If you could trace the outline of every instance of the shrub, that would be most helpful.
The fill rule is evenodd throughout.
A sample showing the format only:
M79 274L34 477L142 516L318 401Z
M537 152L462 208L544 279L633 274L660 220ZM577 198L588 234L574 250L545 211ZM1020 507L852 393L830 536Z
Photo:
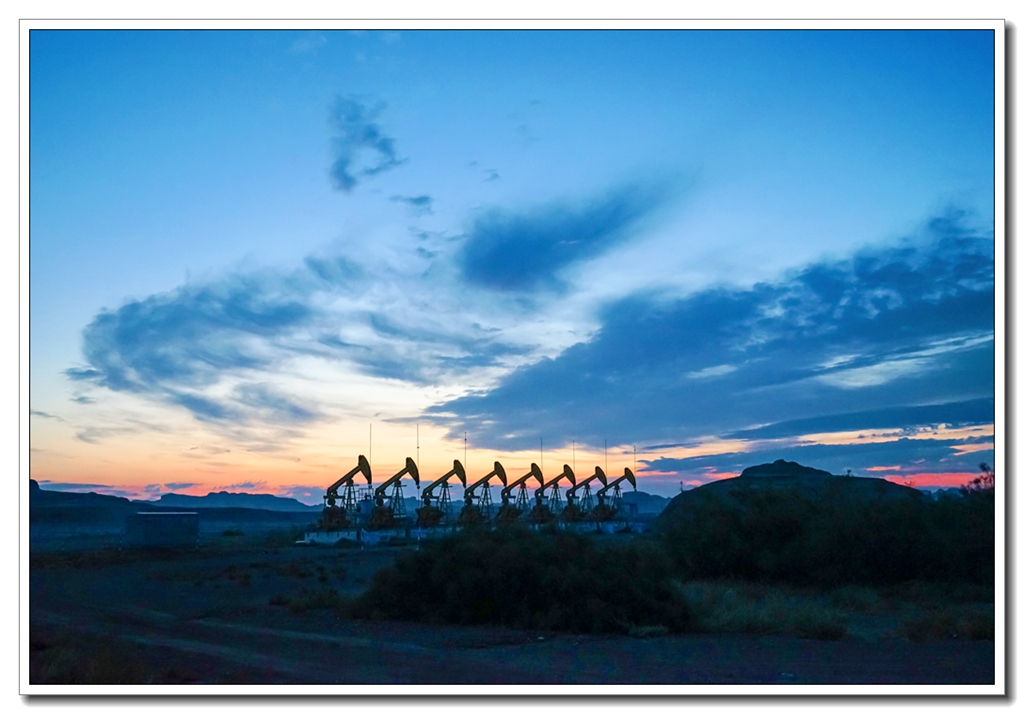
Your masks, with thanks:
M689 620L686 604L671 586L671 564L656 543L635 540L627 545L604 545L579 534L536 534L516 527L498 531L462 534L424 544L422 550L400 556L392 567L378 572L367 592L353 604L356 616L460 624L494 624L514 627L577 632L629 632L633 627L662 626L672 631L684 630Z
M882 585L917 580L984 584L994 582L994 499L991 492L972 492L959 499L897 498L882 499L852 498L837 488L824 488L820 494L801 490L736 488L727 496L710 492L692 500L688 511L658 526L664 544L683 576L700 579L737 578L754 581L835 587L846 585Z

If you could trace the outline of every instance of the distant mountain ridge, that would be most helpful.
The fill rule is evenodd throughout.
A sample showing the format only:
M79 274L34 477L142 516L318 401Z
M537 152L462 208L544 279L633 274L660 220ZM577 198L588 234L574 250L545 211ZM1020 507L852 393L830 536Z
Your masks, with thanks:
M293 498L276 496L269 494L254 494L222 491L209 493L204 496L195 496L174 493L162 495L159 499L135 502L163 507L192 508L243 508L273 511L313 512L321 510L322 506L308 506Z

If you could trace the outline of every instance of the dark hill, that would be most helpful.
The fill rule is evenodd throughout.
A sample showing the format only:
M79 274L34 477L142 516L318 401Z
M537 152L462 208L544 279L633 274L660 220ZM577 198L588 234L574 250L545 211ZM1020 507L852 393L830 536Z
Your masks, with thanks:
M622 499L624 503L636 503L638 513L650 513L657 514L662 512L670 502L670 498L655 495L640 491L624 491L622 495Z
M86 493L70 492L42 489L34 479L30 479L30 510L65 507L69 506L105 510L122 510L127 511L136 510L131 501L125 498L99 494L92 492Z
M285 498L267 494L234 493L222 491L200 497L181 494L166 494L154 501L136 502L163 507L198 509L203 508L243 508L270 511L288 511L309 513L322 510L322 506L307 506L292 498Z
M837 499L850 503L862 503L927 498L920 491L879 478L837 476L821 470L803 466L797 463L780 460L770 464L763 464L745 469L739 477L712 482L675 496L656 521L657 527L669 527L674 520L684 518L702 503L713 500L723 508L745 510L751 494L768 492L789 493L804 500L815 501Z
M803 466L796 462L790 462L779 459L772 463L749 467L741 473L740 478L751 477L833 477L831 473L810 467Z

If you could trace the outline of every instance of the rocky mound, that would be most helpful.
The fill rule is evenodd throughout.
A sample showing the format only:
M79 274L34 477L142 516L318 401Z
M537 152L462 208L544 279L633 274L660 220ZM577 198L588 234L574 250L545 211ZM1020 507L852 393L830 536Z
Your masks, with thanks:
M832 473L810 467L804 466L796 462L791 462L779 459L769 464L765 464L749 467L742 472L739 477L834 477Z
M747 510L750 494L769 491L788 493L805 500L818 501L825 499L835 499L850 503L869 503L883 500L928 498L922 492L878 478L836 476L825 471L781 460L771 463L750 467L742 472L740 477L715 481L675 496L655 522L656 527L669 527L676 519L687 518L700 504L713 500L726 509Z

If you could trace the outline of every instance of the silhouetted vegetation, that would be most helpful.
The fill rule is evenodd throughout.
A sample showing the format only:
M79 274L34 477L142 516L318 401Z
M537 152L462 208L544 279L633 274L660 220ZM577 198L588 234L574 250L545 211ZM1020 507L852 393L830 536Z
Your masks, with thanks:
M961 492L965 495L993 492L995 476L994 471L990 465L985 462L979 464L981 475L966 484L961 488Z
M493 624L523 628L585 632L653 633L661 630L643 629L662 626L668 631L683 631L690 621L686 603L672 582L671 563L655 542L637 539L620 546L569 533L537 534L515 527L489 533L478 532L425 543L421 551L403 555L393 567L379 572L367 592L352 605L355 616L460 624Z
M963 498L933 500L926 497L865 500L836 487L811 495L799 489L734 488L727 494L710 492L658 523L662 540L681 575L688 578L736 578L752 581L833 587L850 584L879 585L917 580L990 584L994 577L994 500L992 490L967 491Z

